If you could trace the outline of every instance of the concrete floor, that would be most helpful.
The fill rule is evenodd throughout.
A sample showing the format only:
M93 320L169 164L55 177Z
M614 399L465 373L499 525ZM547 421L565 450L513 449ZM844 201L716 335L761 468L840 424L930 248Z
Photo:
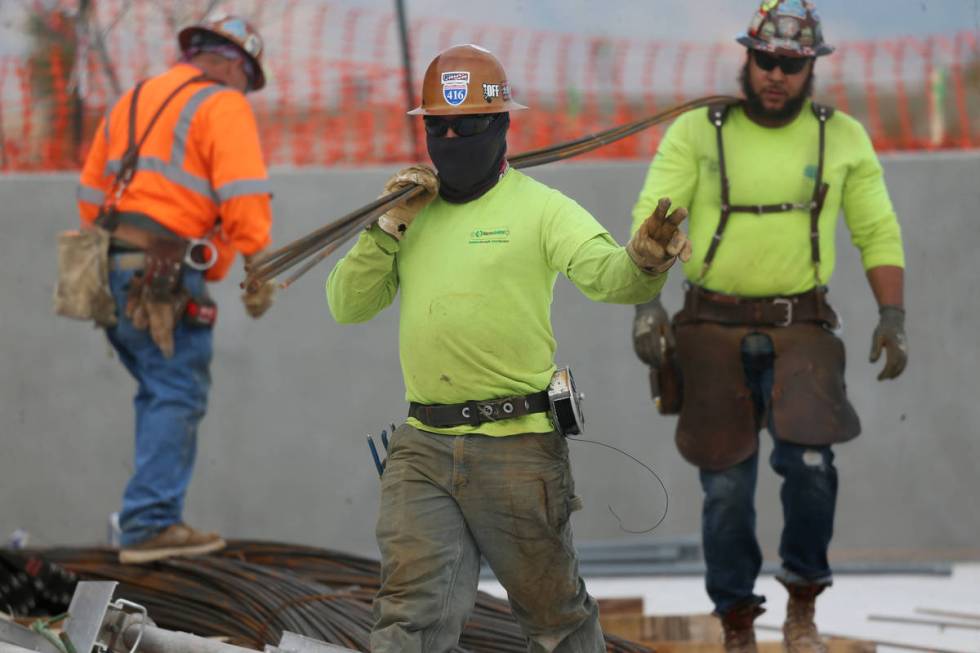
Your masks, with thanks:
M980 630L954 629L941 630L932 626L895 624L867 621L871 614L932 619L944 619L915 613L918 607L980 614L980 563L957 564L951 577L879 576L842 576L819 598L817 622L823 632L854 637L971 653L980 653ZM643 597L646 614L685 614L710 612L712 608L699 577L680 578L586 579L590 594L600 598ZM785 590L771 577L761 577L755 591L768 596L767 613L756 623L763 626L780 627L785 613ZM481 582L481 589L497 596L505 595L498 582ZM779 641L779 632L758 629L759 639ZM908 649L881 646L878 653L900 653ZM966 622L980 627L979 621Z

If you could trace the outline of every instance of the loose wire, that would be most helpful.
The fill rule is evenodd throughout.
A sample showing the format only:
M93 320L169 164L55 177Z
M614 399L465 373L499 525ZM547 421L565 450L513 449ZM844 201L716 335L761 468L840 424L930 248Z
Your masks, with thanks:
M607 504L608 511L618 520L620 530L633 534L646 534L651 532L658 528L667 517L669 510L669 493L661 477L648 465L627 452L612 445L597 441L575 437L569 437L568 440L572 442L579 442L592 444L604 447L615 451L630 459L648 471L651 475L655 477L662 489L665 499L665 504L663 513L652 527L642 530L634 530L625 527L623 521L610 504Z

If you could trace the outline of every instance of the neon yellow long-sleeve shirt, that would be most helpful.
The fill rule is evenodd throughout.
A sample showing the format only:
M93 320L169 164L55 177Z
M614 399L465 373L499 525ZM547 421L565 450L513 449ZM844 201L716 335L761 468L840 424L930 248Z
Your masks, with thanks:
M837 110L827 125L824 180L831 185L818 225L821 252L820 283L827 284L834 270L836 255L834 244L837 218L842 208L854 244L861 252L865 270L884 265L905 267L900 229L875 151L863 127L853 118ZM717 292L748 297L801 294L815 286L809 236L810 216L806 209L791 212L760 215L733 212L714 260L701 285ZM819 154L819 124L808 104L793 122L781 128L765 128L751 121L740 106L732 108L722 129L732 205L749 205L810 202ZM707 250L719 222L721 211L721 187L715 126L709 121L706 108L684 114L669 128L650 167L633 213L633 231L650 215L660 197L669 197L675 205L690 208L689 233L694 254L683 270L688 279L698 283Z
M511 168L494 188L475 201L456 206L437 198L417 216L400 242L375 227L365 233L332 271L327 282L327 300L333 316L339 323L365 322L389 305L400 291L399 349L407 399L424 404L449 404L529 394L545 390L555 370L556 343L551 324L553 289L558 273L565 274L590 300L629 304L650 302L664 285L667 274L652 276L642 272L595 218L573 200ZM444 429L428 427L410 418L410 424L427 431L451 434L479 433L494 436L550 432L553 428L545 412L519 418Z

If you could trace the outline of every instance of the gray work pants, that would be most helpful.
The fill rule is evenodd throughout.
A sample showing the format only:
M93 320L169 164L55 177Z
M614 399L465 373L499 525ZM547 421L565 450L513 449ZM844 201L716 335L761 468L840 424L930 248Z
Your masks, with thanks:
M481 553L507 592L510 604L533 653L602 653L606 650L598 618L598 608L580 576L568 517L578 507L569 465L567 442L557 433L520 435L498 438L478 435L450 436L427 433L403 424L393 435L383 480L377 538L382 556L382 584L374 604L375 623L371 636L371 653L445 653L457 645L461 631L475 603Z

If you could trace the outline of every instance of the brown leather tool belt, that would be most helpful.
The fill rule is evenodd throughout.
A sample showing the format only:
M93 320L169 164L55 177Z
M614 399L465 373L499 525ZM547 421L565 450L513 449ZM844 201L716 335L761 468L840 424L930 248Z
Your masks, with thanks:
M547 390L529 395L482 401L472 401L456 404L443 404L427 405L411 402L408 416L416 419L426 425L437 428L447 428L464 425L478 426L483 423L516 418L531 414L551 411Z
M691 286L686 290L684 307L674 320L678 323L708 322L736 326L785 327L800 323L819 323L834 329L839 325L838 316L826 299L826 288L820 287L801 294L783 297L747 298L712 292L696 286Z

